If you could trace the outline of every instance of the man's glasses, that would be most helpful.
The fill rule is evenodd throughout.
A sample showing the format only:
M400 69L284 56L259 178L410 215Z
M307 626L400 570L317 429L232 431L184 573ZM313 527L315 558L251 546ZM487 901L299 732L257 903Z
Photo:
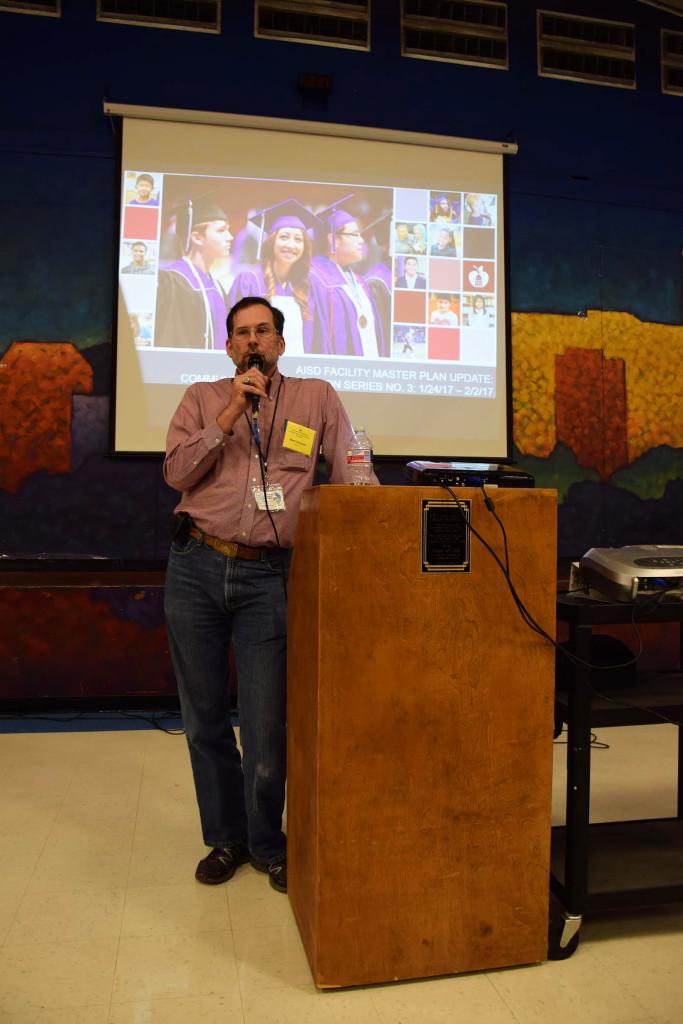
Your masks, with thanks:
M267 324L260 324L255 327L245 327L234 329L233 336L240 341L246 341L250 340L253 332L257 340L268 340L279 333L274 327Z
M358 231L353 232L339 231L337 236L343 236L350 237L356 239L362 239L362 233Z

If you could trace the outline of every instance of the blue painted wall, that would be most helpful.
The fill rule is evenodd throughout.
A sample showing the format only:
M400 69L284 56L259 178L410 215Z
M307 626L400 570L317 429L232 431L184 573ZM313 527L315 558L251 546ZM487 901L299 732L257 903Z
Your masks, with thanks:
M63 0L61 19L0 13L4 84L0 94L0 223L0 354L14 340L73 341L95 368L94 396L110 395L117 128L101 111L105 97L114 102L353 123L379 127L518 141L520 153L507 161L512 310L574 313L589 308L629 310L644 320L681 323L681 249L683 245L683 98L661 95L658 38L662 26L683 32L683 19L632 1L618 5L618 18L636 23L638 88L632 91L540 78L536 71L536 5L522 1L509 4L510 70L506 72L400 57L399 0L373 0L371 53L254 39L252 2L225 2L221 35L97 23L94 0ZM106 404L99 403L99 419L85 416L73 425L78 456L71 475L36 474L14 495L0 493L0 515L5 523L3 548L15 551L88 551L120 557L164 558L173 496L161 482L159 464L115 461L106 458ZM595 516L560 521L560 553L572 555L605 541L623 542L627 510L614 504L613 487L581 483L594 489ZM326 107L303 100L295 85L301 71L331 74L335 85ZM553 3L551 8L594 17L615 17L613 2Z

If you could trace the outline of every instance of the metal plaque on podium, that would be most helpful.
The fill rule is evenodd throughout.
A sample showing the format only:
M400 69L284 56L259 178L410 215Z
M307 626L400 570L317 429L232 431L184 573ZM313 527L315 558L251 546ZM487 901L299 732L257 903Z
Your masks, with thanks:
M457 501L442 499L422 499L422 572L470 572L470 538L469 523L471 511L471 502L467 499Z

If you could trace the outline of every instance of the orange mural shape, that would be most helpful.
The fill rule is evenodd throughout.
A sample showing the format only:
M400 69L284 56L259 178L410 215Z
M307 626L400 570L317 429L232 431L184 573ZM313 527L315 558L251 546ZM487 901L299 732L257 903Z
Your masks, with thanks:
M573 348L556 357L555 375L556 389L556 418L557 440L570 448L580 466L597 469L602 479L607 480L615 470L628 464L626 409L625 367L623 359L605 359L603 351Z
M109 602L94 595L106 593L87 586L51 586L7 587L0 590L0 618L4 627L0 636L0 659L7 668L0 679L1 698L89 697L122 694L174 694L175 688L164 622L148 627L114 613ZM159 588L144 587L141 600L154 608L158 607ZM127 588L108 592L129 595Z
M68 473L71 469L71 443L72 399L74 394L91 394L93 389L93 370L73 343L13 342L0 362L0 489L15 494L24 480L40 470L56 473Z

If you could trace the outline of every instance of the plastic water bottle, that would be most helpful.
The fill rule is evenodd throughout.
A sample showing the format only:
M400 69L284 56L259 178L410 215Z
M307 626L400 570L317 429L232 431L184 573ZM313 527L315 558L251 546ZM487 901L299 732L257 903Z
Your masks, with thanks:
M355 485L368 485L372 483L372 444L364 429L360 428L354 431L347 452L347 459L349 483Z

